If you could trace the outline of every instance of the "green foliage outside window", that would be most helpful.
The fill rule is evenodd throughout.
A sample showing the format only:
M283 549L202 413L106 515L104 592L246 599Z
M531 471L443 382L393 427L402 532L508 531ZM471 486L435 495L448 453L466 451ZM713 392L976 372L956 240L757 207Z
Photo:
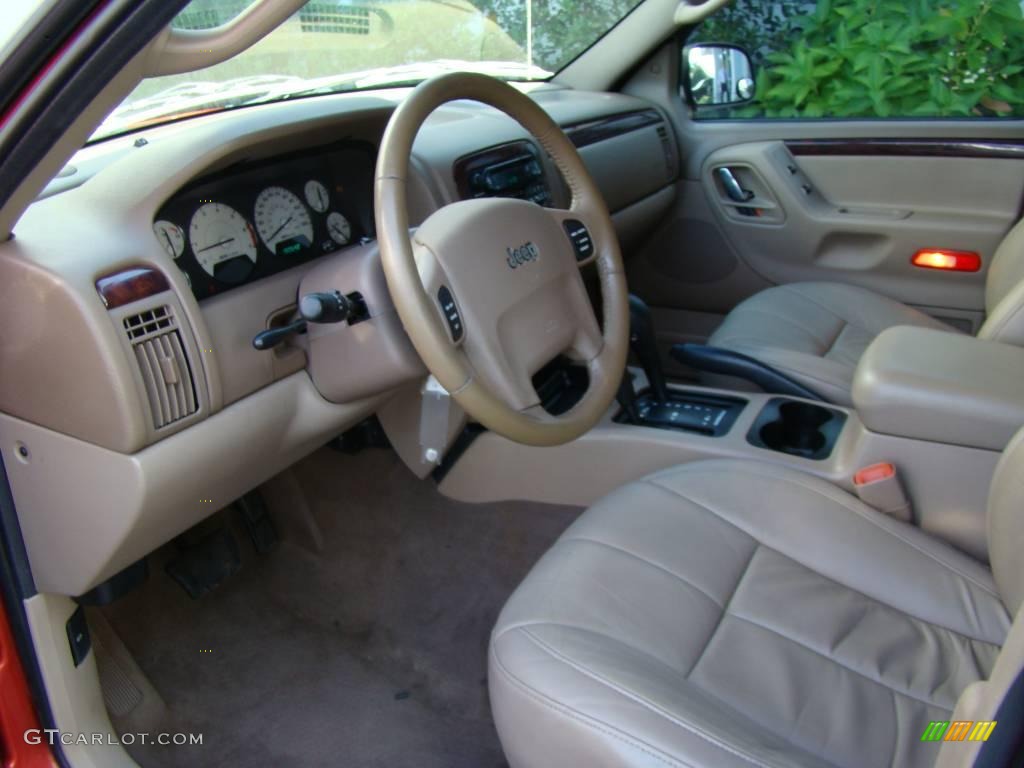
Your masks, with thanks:
M731 42L745 46L757 65L757 97L752 104L730 110L701 110L700 117L828 118L973 117L1024 116L1024 20L1018 0L826 0L815 3L739 0L707 21L690 41Z

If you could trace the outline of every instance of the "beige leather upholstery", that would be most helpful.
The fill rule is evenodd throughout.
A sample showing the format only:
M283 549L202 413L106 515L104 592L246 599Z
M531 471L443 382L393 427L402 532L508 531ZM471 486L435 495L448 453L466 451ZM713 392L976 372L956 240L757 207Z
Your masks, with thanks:
M850 391L857 362L873 338L889 327L907 325L959 332L953 328L911 308L866 289L835 283L797 283L767 289L738 305L709 339L709 345L741 352L770 365L830 400L843 405L851 405ZM1007 234L993 258L987 276L985 298L987 317L978 334L979 338L1024 346L1024 223L1023 219Z
M990 716L1021 662L1021 643L1013 640L1000 654L1024 595L1024 571L1018 558L1024 535L1020 503L1024 487L1024 429L1012 440L994 479L989 505L994 575L981 564L915 528L882 515L829 483L798 472L749 461L706 461L667 470L621 488L587 511L541 560L506 605L491 639L490 690L496 723L512 768L576 765L597 766L779 767L784 766L931 766L940 757L940 746L919 740L930 720L949 720L954 710ZM969 765L948 750L974 755L976 745L943 744L943 766ZM1012 632L1020 639L1024 615L1019 614Z
M1024 281L1024 220L1015 225L1003 240L994 257L987 276L985 298L986 307L990 315L1003 301L1011 298L1011 292ZM994 336L999 333L991 328L987 333Z
M757 294L738 305L708 340L709 345L743 353L769 365L829 400L844 405L851 405L851 386L858 361L872 340L884 330L897 325L908 325L958 332L953 328L907 306L860 287L835 283L796 283L771 288Z
M1024 429L1017 433L1004 453L996 470L991 487L988 509L990 557L996 582L1005 603L1013 613L1020 611L1024 598L1024 533Z
M868 431L927 441L1001 451L1024 422L1024 349L1013 345L917 327L899 326L884 330L865 352L857 368L852 387L852 397L858 416Z

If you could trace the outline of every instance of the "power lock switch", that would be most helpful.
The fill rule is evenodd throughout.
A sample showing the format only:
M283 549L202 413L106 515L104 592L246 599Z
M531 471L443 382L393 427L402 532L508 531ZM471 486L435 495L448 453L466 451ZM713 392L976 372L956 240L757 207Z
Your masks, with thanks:
M592 239L589 232L586 227L581 221L573 219L568 219L563 221L563 226L573 246L577 261L581 262L591 257L594 253L594 247Z
M438 299L449 328L453 341L459 342L464 334L463 322L451 292L446 285L442 285L438 291Z

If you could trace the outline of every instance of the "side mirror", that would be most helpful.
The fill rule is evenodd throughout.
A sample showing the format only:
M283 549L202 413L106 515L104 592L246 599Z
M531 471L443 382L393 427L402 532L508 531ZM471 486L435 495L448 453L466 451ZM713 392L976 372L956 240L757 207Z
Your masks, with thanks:
M713 107L732 106L749 102L755 97L755 84L751 60L746 51L739 47L723 44L696 44L684 47L684 81L688 99L695 107Z

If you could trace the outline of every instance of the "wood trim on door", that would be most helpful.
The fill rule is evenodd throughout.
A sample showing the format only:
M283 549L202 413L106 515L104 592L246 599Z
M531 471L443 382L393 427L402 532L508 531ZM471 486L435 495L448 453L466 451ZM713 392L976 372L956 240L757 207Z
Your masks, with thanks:
M795 156L876 156L937 157L983 159L1013 159L1024 160L1024 140L942 139L802 139L785 141L786 148Z

